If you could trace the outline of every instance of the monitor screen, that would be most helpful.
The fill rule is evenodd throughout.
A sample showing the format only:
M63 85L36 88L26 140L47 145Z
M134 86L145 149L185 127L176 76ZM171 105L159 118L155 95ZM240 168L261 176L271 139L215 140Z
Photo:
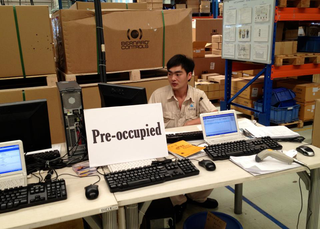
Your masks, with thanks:
M47 101L45 99L41 100L36 100L4 104L0 104L0 142L10 141L15 140L21 140L23 143L24 151L27 152L51 148L51 141L49 121L47 105Z
M13 172L22 171L22 166L20 154L20 150L19 145L13 145L11 146L6 146L0 147L0 174L5 174Z
M237 126L235 117L234 113L228 113L226 114L217 114L203 117L203 121L206 135L207 137L226 134L237 133Z
M146 92L145 88L140 87L136 87L121 85L110 84L104 83L100 83L98 84L100 93L101 101L101 106L104 107L123 106L132 105L145 104L147 103L147 99Z

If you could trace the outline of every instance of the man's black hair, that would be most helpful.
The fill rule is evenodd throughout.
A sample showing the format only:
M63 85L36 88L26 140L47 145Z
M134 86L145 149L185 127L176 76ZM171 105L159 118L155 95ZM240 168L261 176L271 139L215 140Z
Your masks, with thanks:
M167 68L168 70L173 67L181 66L186 72L188 74L189 72L193 73L194 67L195 66L194 62L190 57L189 59L186 55L178 54L174 56L167 62Z

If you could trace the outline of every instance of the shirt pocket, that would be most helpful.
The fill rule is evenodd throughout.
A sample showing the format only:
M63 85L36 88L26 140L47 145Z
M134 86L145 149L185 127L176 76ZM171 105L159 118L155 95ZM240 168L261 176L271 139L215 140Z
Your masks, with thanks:
M163 115L164 119L164 123L167 123L171 121L174 121L174 114L171 112L164 112Z
M198 118L197 115L197 113L195 109L193 110L187 110L186 113L186 120L192 120Z

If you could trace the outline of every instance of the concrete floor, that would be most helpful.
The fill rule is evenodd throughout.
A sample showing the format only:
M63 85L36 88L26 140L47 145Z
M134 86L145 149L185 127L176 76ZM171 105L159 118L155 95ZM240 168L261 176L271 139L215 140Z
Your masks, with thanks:
M243 228L248 229L266 229L287 228L305 228L306 222L307 191L306 190L303 182L301 180L301 185L303 200L303 204L301 202L301 198L299 186L299 176L296 174L289 174L271 178L248 182L244 183L243 188L243 195L245 199L243 202L243 213L239 215L234 214L234 195L232 191L235 187L225 187L214 189L209 197L216 199L219 203L219 207L213 211L221 212L229 215L235 218L241 223ZM203 211L207 211L207 209L189 205L184 214L182 221L177 225L176 229L182 229L184 222L189 216ZM289 128L297 132L304 137L306 142L311 143L312 129L312 122L302 128L291 127ZM298 217L301 205L303 205L303 209L300 218L299 227L297 227Z

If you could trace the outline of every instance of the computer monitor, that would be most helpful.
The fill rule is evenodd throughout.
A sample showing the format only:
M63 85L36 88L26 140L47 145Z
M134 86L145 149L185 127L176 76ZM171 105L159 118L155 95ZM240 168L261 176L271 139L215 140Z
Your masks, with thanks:
M10 141L15 140L21 140L23 144L24 151L27 152L46 149L51 148L51 140L47 104L47 100L44 99L40 100L36 100L12 103L0 104L0 142Z
M147 103L147 99L146 92L145 88L139 87L128 86L103 83L98 83L100 93L101 101L101 106L104 107L123 106L132 105L145 104Z

